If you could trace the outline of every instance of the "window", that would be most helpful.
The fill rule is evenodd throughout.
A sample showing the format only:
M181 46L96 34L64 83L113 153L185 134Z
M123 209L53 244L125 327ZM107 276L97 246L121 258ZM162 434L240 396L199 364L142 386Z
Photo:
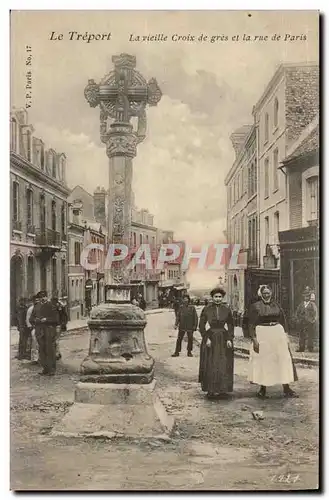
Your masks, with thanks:
M307 199L308 203L307 220L311 221L313 220L317 220L318 218L318 206L319 202L318 189L319 186L318 181L318 176L314 176L307 179Z
M33 192L31 189L27 189L26 195L27 197L27 221L28 231L32 231L31 230L33 223Z
M242 216L240 224L240 230L241 234L240 241L241 247L244 248L244 220L243 216Z
M45 198L43 194L41 194L40 197L40 228L43 233L45 231L46 219L45 200Z
M137 245L137 237L136 232L133 232L133 243L134 249Z
M11 135L10 139L11 139L10 145L11 149L12 150L16 152L17 150L17 122L15 118L12 118L11 121Z
M74 261L75 265L80 265L80 244L79 242L75 242L74 245Z
M65 215L66 209L65 203L63 203L61 209L61 224L62 240L64 240L65 242L66 236L66 219Z
M243 171L242 169L240 176L240 197L242 197L244 193L243 178Z
M57 291L57 268L56 264L57 262L55 258L53 258L52 261L52 268L51 272L52 276L52 290L53 292Z
M43 266L40 266L40 278L41 290L47 290L47 269L45 265L41 265Z
M257 164L255 161L254 168L254 193L257 193L258 186L257 185L258 180L257 173Z
M252 171L253 165L250 165L248 169L248 197L250 198L252 194Z
M54 152L52 155L52 175L55 179L57 177L56 174L56 158Z
M152 246L154 250L155 247L155 238L153 235L152 240Z
M52 230L55 231L56 231L56 202L54 201L52 201L51 209L52 213Z
M279 240L279 234L280 228L279 223L280 225L279 216L279 212L275 212L274 216L274 220L275 236L276 242L280 241Z
M254 217L252 221L252 240L253 256L253 260L256 261L257 259L257 217Z
M269 116L267 112L265 115L264 126L265 142L265 143L268 142L269 138Z
M252 252L251 254L252 248L252 221L250 218L248 221L248 247L250 251L250 258L252 258Z
M34 293L34 260L33 256L29 256L27 260L27 292L29 297L33 295Z
M66 262L63 258L61 261L61 285L62 295L66 295L66 275L65 277L66 271Z
M140 234L140 245L144 244L143 243L143 236L144 235Z
M266 199L269 195L269 159L267 158L265 159L264 168L264 196Z
M12 208L13 212L12 216L14 221L18 221L19 219L19 186L18 182L14 181L13 184L13 206Z
M278 125L278 121L279 107L279 103L277 98L275 98L274 103L274 127L276 128Z
M264 221L265 225L264 238L265 236L265 245L268 245L269 243L269 217L265 217Z
M31 161L32 155L32 139L31 132L29 131L27 131L27 157L28 161Z
M279 185L278 184L278 165L279 167L278 158L278 149L275 149L273 155L273 191L279 190L278 189Z

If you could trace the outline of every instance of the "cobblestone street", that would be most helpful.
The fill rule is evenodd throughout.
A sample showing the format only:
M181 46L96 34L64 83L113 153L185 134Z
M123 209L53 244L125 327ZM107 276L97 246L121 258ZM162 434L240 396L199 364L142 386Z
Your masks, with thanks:
M149 316L145 334L149 352L155 358L157 387L161 399L169 413L175 415L176 425L172 441L167 443L154 442L143 443L97 439L50 439L49 432L54 423L59 421L73 402L75 384L79 377L79 367L88 350L89 338L87 330L65 336L61 341L62 358L55 378L45 378L38 375L39 368L15 359L17 344L12 345L11 362L11 488L17 490L39 489L96 490L164 490L168 489L215 490L233 490L312 489L318 487L318 368L297 367L299 380L293 387L300 394L300 399L282 400L280 387L270 388L269 393L270 398L263 402L256 399L255 394L257 388L247 382L247 359L235 359L235 384L233 397L226 401L206 401L197 381L199 356L199 348L195 346L193 358L186 358L186 343L180 358L170 358L174 349L176 334L173 328L174 318L173 312L165 311ZM256 410L264 411L264 421L254 420L251 413Z

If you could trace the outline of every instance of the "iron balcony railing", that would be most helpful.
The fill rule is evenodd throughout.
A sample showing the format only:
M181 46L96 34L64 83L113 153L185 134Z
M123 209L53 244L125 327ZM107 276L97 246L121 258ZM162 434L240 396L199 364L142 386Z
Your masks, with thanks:
M43 229L37 228L35 232L36 236L36 244L42 247L52 247L61 248L61 236L59 232L51 229Z

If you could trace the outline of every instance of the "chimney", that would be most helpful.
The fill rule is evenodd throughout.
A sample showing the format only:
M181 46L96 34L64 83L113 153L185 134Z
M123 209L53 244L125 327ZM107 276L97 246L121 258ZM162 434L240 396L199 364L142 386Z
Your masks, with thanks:
M104 227L106 227L106 192L104 188L105 187L100 188L99 185L94 192L93 196L94 206L94 219Z
M72 222L77 225L82 225L81 216L82 218L82 212L83 206L81 200L74 200L74 202L72 204Z
M232 133L230 137L236 156L238 155L241 150L244 143L251 130L252 126L253 125L244 125Z

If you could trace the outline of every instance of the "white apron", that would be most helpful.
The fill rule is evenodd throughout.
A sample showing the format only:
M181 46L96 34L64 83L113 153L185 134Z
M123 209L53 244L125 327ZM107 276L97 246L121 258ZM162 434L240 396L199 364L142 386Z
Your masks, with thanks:
M256 326L256 337L259 343L259 353L254 352L253 345L250 346L249 371L249 381L253 383L265 386L271 386L279 384L288 384L294 381L293 365L290 353L288 347L288 337L281 324L264 326L262 325Z

